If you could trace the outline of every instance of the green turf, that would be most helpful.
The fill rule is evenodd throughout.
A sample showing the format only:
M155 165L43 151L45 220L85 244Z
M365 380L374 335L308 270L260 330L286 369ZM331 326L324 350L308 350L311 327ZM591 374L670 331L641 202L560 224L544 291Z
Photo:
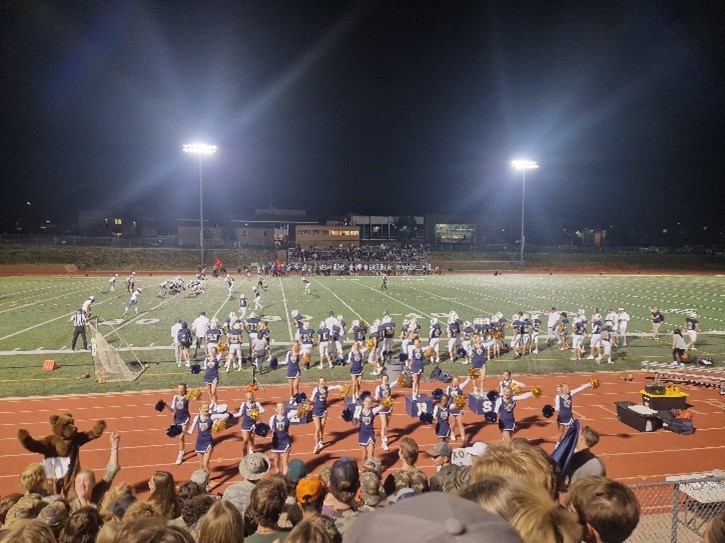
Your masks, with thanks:
M452 275L421 277L390 277L388 291L381 291L379 277L312 277L312 295L304 295L300 277L268 278L268 290L263 293L264 314L270 321L274 355L283 358L292 336L290 312L295 309L312 317L313 329L330 310L343 315L348 323L358 317L371 322L388 310L399 327L403 319L416 314L426 336L430 317L454 310L464 319L490 316L499 310L509 317L516 311L539 312L544 323L550 306L574 313L580 306L590 315L597 306L603 314L610 308L625 307L632 317L628 331L633 334L650 332L649 307L657 304L667 315L659 343L644 337L631 337L628 347L615 350L615 366L597 366L594 361L570 362L570 353L553 348L513 361L510 354L489 363L490 373L496 374L508 368L518 374L559 373L578 371L639 369L641 360L670 360L670 331L683 323L685 312L697 311L703 333L698 341L699 353L721 362L725 351L725 280L720 276L668 275L499 275ZM162 348L171 345L170 327L177 316L191 322L201 309L224 320L229 312L237 310L239 293L250 295L253 284L240 276L234 297L229 298L223 280L211 279L206 294L194 298L183 295L159 297L157 285L163 278L157 275L140 277L139 283L144 289L139 302L141 316L120 321L128 296L121 285L109 293L106 277L14 277L0 280L0 397L126 390L169 389L182 379L193 386L202 384L201 375L190 375L175 367L172 350ZM146 371L133 383L98 384L94 379L78 379L83 374L94 372L90 353L69 351L72 329L66 318L91 294L95 295L94 314L117 324L100 326L110 343L122 347L122 340L139 350L121 352L127 363L137 358L149 365ZM221 385L244 385L250 378L249 372L222 374ZM263 383L285 382L284 368L260 376ZM348 378L347 367L324 371L333 381ZM60 367L49 373L41 370L44 359L55 359ZM466 366L444 362L443 370L466 374ZM302 374L307 383L320 375L319 369Z

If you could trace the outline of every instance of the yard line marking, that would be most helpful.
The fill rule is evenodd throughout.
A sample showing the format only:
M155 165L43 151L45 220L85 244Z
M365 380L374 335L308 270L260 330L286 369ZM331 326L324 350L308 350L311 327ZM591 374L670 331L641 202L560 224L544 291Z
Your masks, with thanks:
M365 284L360 284L368 289L373 291L394 301L394 302L407 307L416 313L422 314L425 317L430 318L430 315L424 311L414 307L386 293L381 292L377 289L373 287L369 286Z
M281 277L278 277L278 282L281 290L283 305L284 305L285 317L287 324L288 333L291 341L293 341L294 337L292 331L292 327L290 319L290 312L288 308L287 298L286 297Z
M328 287L322 283L318 280L313 278L316 283L321 286L327 290L338 300L354 314L359 318L362 319L362 316L348 304L333 291Z

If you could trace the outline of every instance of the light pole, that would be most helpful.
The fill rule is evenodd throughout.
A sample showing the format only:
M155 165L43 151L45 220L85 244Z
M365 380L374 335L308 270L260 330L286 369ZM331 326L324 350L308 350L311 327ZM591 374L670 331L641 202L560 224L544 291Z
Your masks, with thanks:
M521 215L520 255L520 263L523 268L524 262L525 236L524 222L525 214L525 193L526 171L532 169L540 168L537 162L526 160L513 160L511 163L514 169L522 171L522 192Z
M202 164L202 157L205 155L210 155L216 153L217 149L217 146L200 143L184 144L183 147L183 152L193 154L198 156L199 168L199 194L200 216L200 265L203 270L204 267L204 245L203 222L203 187Z

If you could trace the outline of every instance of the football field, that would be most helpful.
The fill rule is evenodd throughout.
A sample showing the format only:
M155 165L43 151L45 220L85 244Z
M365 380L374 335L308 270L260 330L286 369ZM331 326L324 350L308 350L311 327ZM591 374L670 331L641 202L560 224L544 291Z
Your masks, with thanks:
M388 278L388 290L381 290L381 277L311 277L311 294L304 294L302 280L297 276L282 278L267 277L261 300L264 309L257 314L269 323L274 357L283 358L294 335L293 309L306 316L314 330L330 311L342 315L348 324L359 318L371 323L387 311L400 329L403 319L416 318L425 339L432 316L445 320L452 310L464 320L490 316L500 311L509 319L515 312L540 313L543 331L540 352L514 361L510 353L489 362L489 373L496 374L510 368L516 374L564 373L639 369L642 360L667 361L671 356L671 331L683 325L686 314L696 311L701 329L697 355L722 361L725 350L725 279L721 276L673 275L556 275L506 274L497 276L485 275L402 276ZM250 295L257 278L236 277L235 291L230 296L223 278L209 278L207 292L194 298L185 293L161 296L158 285L167 276L140 274L136 283L143 290L139 298L139 314L122 315L130 296L124 292L122 273L114 292L109 290L108 277L65 276L0 278L0 397L131 390L170 389L183 379L193 386L201 384L201 376L193 376L175 366L170 328L178 316L190 324L201 310L223 322L230 312L238 312L240 294ZM603 315L622 306L631 315L628 346L614 350L614 365L599 366L593 360L570 361L571 351L560 351L557 345L546 348L545 324L550 307L573 314L581 308L590 316L597 307ZM73 328L67 319L90 295L94 295L93 315L99 317L99 328L109 343L118 348L122 358L133 366L146 365L146 371L132 383L98 383L93 377L93 362L90 352L70 350ZM666 316L659 341L652 341L649 311L656 304ZM222 385L242 385L250 380L249 370L222 375ZM263 383L286 382L283 367L258 376ZM329 380L348 379L347 367L323 370ZM443 371L465 374L466 366L443 359ZM314 368L303 375L303 381L314 381L322 372ZM42 371L44 360L55 360L59 368L52 371ZM314 350L313 364L318 360ZM90 373L90 379L79 378Z

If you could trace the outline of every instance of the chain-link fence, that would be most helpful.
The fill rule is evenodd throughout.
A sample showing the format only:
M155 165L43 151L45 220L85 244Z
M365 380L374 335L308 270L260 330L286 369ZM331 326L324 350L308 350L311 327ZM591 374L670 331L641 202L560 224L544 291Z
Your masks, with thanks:
M636 495L641 506L641 519L636 529L626 543L699 543L707 526L712 519L725 511L725 477L713 475L708 477L698 474L691 476L679 476L667 482L642 484L637 484L630 487Z

